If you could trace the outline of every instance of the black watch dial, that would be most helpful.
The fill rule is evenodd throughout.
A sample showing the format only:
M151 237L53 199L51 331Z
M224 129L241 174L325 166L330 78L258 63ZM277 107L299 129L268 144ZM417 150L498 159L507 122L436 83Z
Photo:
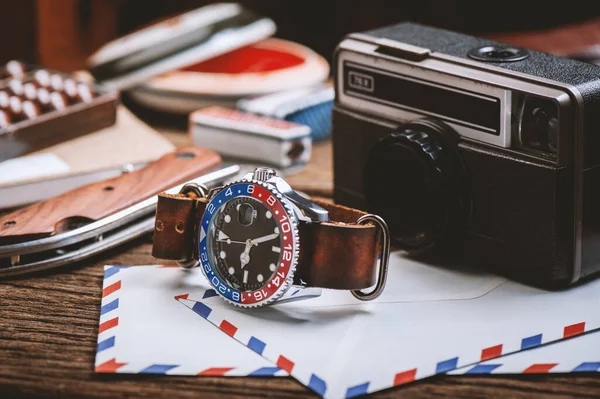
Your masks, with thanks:
M281 236L276 218L268 207L260 201L252 197L246 196L240 196L230 200L221 207L218 214L214 218L209 230L208 238L209 254L217 272L231 287L241 291L252 291L260 289L267 284L275 272L280 261L282 246Z

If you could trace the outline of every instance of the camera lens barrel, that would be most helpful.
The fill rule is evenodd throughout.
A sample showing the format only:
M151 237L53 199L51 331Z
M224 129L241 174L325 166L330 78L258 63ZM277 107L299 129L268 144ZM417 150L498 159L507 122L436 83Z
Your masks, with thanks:
M422 119L400 126L396 131L380 140L371 150L365 164L364 177L365 197L369 211L380 215L386 220L396 244L408 252L420 252L433 246L445 246L458 238L466 212L470 207L465 188L466 180L466 171L457 150L458 136L451 128L441 122L430 119Z

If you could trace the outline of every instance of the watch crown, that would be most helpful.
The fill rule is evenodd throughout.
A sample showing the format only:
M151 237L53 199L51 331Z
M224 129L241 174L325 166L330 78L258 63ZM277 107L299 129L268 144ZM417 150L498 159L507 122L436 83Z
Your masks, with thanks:
M253 176L254 179L257 180L262 181L266 181L275 176L276 176L276 172L274 169L268 168L260 167L255 169Z

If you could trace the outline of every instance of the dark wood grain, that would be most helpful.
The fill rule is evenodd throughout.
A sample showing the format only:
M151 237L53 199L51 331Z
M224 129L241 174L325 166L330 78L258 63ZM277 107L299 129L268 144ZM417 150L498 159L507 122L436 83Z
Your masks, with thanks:
M35 0L35 6L37 17L37 22L34 31L37 42L37 63L46 67L67 71L73 71L86 68L86 59L102 45L118 36L120 19L119 10L125 0L105 0L101 1L77 0Z
M144 398L148 397L209 399L226 398L316 398L314 394L291 378L243 378L97 374L93 372L99 314L103 268L105 264L126 265L158 263L151 256L150 236L77 265L50 272L45 272L26 278L0 281L0 398L54 398L101 398L110 397ZM371 395L375 399L401 398L569 398L600 398L600 373L580 373L569 375L465 376L438 376ZM332 187L331 146L328 142L315 145L312 162L305 171L289 178L293 186L314 195L330 196ZM532 39L498 35L498 39L552 52L553 41L537 41L537 37ZM181 132L168 131L166 136L179 146L188 145L189 137Z
M156 161L141 169L118 177L81 187L54 198L18 210L0 218L0 244L35 239L55 234L66 228L65 224L69 222L94 221L126 208L161 191L199 176L220 163L220 156L214 152L196 147L187 147L165 155Z
M10 12L10 18L5 18L0 27L0 37L4 38L0 43L0 64L3 64L12 59L20 59L29 62L34 62L36 59L37 40L34 25L36 19L35 0L22 0L17 8L11 0L0 0L0 10L3 10L2 15L6 15ZM5 39L10 37L10 41Z
M151 238L148 236L80 264L53 271L43 272L24 278L0 281L0 397L69 398L99 398L114 397L143 398L147 397L208 399L227 398L317 398L314 394L291 378L243 378L97 374L93 372L95 354L104 264L120 265L153 264L159 263L151 255ZM555 375L527 376L440 376L374 394L372 398L477 398L486 397L509 398L553 398L574 397L587 398L600 397L600 374L579 374L564 376ZM316 157L305 171L293 176L294 182L306 189L327 192L331 186L331 144L323 143L317 146ZM187 145L185 134L171 132L166 135L179 145Z
M93 370L100 305L103 264L125 265L158 263L150 254L150 238L146 237L76 266L66 267L53 272L44 272L21 279L0 282L0 397L71 398L146 397L210 399L225 398L317 398L309 390L290 378L241 378L95 374ZM478 398L482 397L523 398L600 397L600 376L594 374L568 376L497 376L491 377L441 376L375 394L372 398L428 398L433 397L456 398Z

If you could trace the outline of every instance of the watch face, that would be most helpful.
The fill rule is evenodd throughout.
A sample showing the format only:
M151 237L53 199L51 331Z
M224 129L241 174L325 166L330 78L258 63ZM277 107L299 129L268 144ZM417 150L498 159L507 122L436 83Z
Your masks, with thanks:
M297 238L296 220L293 215L277 197L276 191L262 182L243 183L226 186L209 203L203 216L199 230L199 254L203 269L210 283L222 296L238 305L245 306L256 306L265 304L277 298L289 287L297 256Z
M227 282L232 287L242 291L250 291L262 288L275 272L281 255L282 241L279 226L270 208L260 201L252 197L240 196L227 202L214 218L209 237L209 256L214 261L217 271Z

